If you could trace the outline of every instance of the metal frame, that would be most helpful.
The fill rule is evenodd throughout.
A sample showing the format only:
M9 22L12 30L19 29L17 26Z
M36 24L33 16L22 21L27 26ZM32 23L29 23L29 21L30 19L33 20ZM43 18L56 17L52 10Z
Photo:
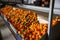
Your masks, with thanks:
M48 38L50 35L50 33L52 25L52 19L53 15L54 5L55 0L50 0L50 7L49 18L48 29Z
M50 9L51 8L41 7L29 5L24 5L26 4L21 5L19 4L15 4L18 6L24 8L33 10L38 11L46 12L49 13ZM60 14L60 9L54 9L54 14L56 14L60 15L59 12Z

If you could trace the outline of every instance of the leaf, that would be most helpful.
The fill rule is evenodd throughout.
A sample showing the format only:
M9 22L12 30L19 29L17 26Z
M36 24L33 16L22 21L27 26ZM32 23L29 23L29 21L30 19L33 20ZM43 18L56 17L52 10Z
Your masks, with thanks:
M24 16L24 14L22 17L23 20Z
M27 23L26 22L22 23L24 24L25 27Z

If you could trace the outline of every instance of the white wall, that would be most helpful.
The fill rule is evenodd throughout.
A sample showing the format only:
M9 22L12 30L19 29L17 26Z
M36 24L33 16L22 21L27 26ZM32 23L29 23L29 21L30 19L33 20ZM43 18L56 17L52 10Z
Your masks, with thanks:
M60 0L55 0L55 8L60 8Z
M32 3L36 0L28 0L28 4Z

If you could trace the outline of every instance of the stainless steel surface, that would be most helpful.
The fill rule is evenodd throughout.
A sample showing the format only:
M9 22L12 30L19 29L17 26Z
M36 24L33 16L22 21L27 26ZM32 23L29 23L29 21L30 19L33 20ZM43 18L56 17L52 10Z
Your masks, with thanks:
M11 32L8 27L10 27L6 25L6 24L0 16L0 27L3 40L16 40L12 33Z
M10 30L12 30L16 35L17 31L9 21L10 27L9 26ZM4 20L7 21L8 21L6 17L1 13L1 16L4 16Z
M52 19L53 15L54 5L54 0L50 0L50 7L49 16L48 20L49 18L48 25L48 37L50 34L51 29L50 29L52 26Z
M37 18L39 22L39 23L44 24L48 24L48 20L45 20L42 16L38 15Z

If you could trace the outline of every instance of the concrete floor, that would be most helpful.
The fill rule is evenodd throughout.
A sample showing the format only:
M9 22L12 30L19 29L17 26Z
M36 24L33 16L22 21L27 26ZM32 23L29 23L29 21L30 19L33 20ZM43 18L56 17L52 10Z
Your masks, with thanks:
M17 40L15 38L9 29L7 25L0 16L0 29L2 37L3 40Z

